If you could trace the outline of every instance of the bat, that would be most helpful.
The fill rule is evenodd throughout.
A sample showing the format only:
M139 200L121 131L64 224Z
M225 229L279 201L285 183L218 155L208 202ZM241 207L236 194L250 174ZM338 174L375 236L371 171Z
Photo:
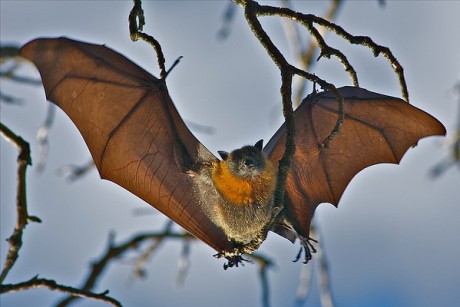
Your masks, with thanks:
M244 260L242 255L254 252L266 238L268 231L273 231L293 242L299 239L302 248L305 252L305 262L309 261L314 250L309 237L310 223L316 208L320 203L330 203L337 206L345 189L353 177L364 168L379 163L399 163L405 152L423 137L446 134L444 126L434 117L398 98L387 96L356 87L342 87L337 90L344 99L344 121L339 132L326 147L320 146L335 126L338 116L338 104L334 95L328 91L310 94L295 111L295 149L287 179L283 206L275 206L273 199L276 183L278 162L284 153L286 130L284 123L264 147L262 140L230 152L219 151L220 159L213 155L188 129L172 102L164 79L158 79L120 54L105 46L86 43L62 37L36 39L21 47L20 55L34 63L40 72L47 99L59 106L72 120L82 135L90 151L101 177L114 182L141 198L217 251L216 257L225 257L228 261L223 268L236 266Z

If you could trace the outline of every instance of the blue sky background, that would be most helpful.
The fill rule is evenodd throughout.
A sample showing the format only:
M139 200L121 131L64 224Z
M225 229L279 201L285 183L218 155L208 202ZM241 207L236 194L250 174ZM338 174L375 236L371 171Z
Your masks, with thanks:
M454 132L459 108L450 91L460 77L460 41L458 36L460 1L388 1L383 8L375 1L346 1L335 21L353 34L370 36L378 43L388 46L403 65L412 103L437 117L448 129L448 139L432 138L423 140L403 158L401 165L378 165L361 172L346 190L338 209L330 205L321 205L315 217L321 230L329 264L333 298L339 306L453 306L460 301L460 184L458 169L453 168L437 179L430 178L429 171L437 162L448 156L447 142ZM227 1L152 1L144 3L147 31L161 42L169 66L181 54L184 58L167 79L170 93L185 120L213 127L214 134L195 133L211 151L230 150L263 138L267 141L282 122L279 91L280 81L277 69L249 30L238 8L230 37L224 41L216 39ZM13 283L29 279L38 274L69 285L79 286L92 261L99 257L105 249L109 231L115 232L117 243L140 231L159 230L167 221L160 213L151 214L150 206L110 182L100 180L96 170L71 185L55 172L62 165L86 163L90 156L81 136L65 114L59 110L50 137L51 145L47 169L39 175L32 166L27 174L29 214L40 216L44 223L28 225L19 261L5 282ZM191 265L183 287L177 287L175 282L182 243L172 240L165 243L148 264L147 279L137 281L132 274L133 254L110 266L95 291L110 290L111 295L129 306L259 306L261 291L255 264L234 270L222 271L222 262L212 258L213 251L203 243L194 242L191 247ZM40 36L66 36L85 41L108 45L158 76L156 60L150 47L142 42L132 43L129 38L127 18L132 1L2 1L1 5L0 42L21 44ZM1 121L31 143L33 159L38 160L36 134L45 117L47 106L42 87L15 84L1 79L1 91L23 98L23 106L1 105ZM276 262L276 266L269 274L272 306L293 306L301 270L316 270L316 261L306 266L291 262L299 248L276 236L270 236L260 250ZM358 73L363 88L400 97L397 79L384 57L374 58L367 48L349 45L331 34L327 42L345 51ZM16 149L1 139L1 262L5 259L7 245L4 240L10 236L15 223ZM58 293L40 289L26 292L1 295L1 306L49 306L62 296ZM321 59L313 72L339 86L350 84L337 60ZM275 17L262 22L280 47L289 55L280 23ZM328 6L328 1L294 2L294 7L303 12L322 14ZM319 306L319 295L314 276L308 306ZM20 71L22 75L40 77L34 67L27 64ZM93 301L82 300L77 306L100 306ZM140 208L150 213L139 216L134 211Z

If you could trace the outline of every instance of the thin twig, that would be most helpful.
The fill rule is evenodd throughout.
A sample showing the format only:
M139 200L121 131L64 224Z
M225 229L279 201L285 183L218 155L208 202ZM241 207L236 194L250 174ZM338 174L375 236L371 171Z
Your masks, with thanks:
M40 85L43 83L38 79L21 76L16 75L16 71L25 60L18 56L19 46L6 46L4 47L0 47L0 66L7 62L12 61L13 65L7 69L1 70L0 73L0 78L4 78L21 83L35 85Z
M295 57L299 63L299 68L305 71L310 70L316 62L314 60L314 56L320 48L317 40L312 37L309 41L308 47L304 48L302 42L302 37L297 27L297 23L291 22L291 20L284 19L282 22L283 28L289 45L293 48ZM298 84L294 87L296 90L293 101L295 106L299 105L305 95L306 83L307 80L303 78L299 78ZM329 21L332 21L336 16L343 1L341 0L332 0L329 8L324 18ZM319 27L316 36L324 37L327 33L325 27ZM283 0L282 3L284 8L291 9L287 0Z
M295 306L304 306L310 292L311 287L311 283L313 270L313 266L302 266L300 272L299 281L296 293L295 302Z
M405 80L403 68L399 62L388 47L376 44L369 36L356 36L349 33L340 26L323 18L310 14L304 14L284 8L280 8L269 6L259 6L259 16L263 16L267 15L271 16L276 15L298 21L300 23L308 28L315 23L333 32L342 37L352 44L362 45L370 49L375 57L381 54L389 61L391 66L397 75L400 85L403 99L409 102L409 96ZM328 49L321 53L328 55L335 51ZM346 63L343 63L346 68Z
M26 187L26 174L27 166L32 164L31 160L29 143L25 141L8 128L4 124L0 123L0 132L4 139L15 145L19 152L17 161L18 165L17 172L17 221L13 233L8 240L9 244L9 249L0 277L0 283L2 283L18 258L19 252L22 245L22 239L23 231L29 221L35 221L39 222L40 220L36 217L29 216L27 208Z
M89 298L97 300L106 302L114 306L123 306L120 302L108 296L107 297L108 291L105 291L101 293L95 293L59 284L53 280L34 277L26 282L22 282L17 284L10 284L0 285L0 293L5 293L9 292L22 291L35 288L40 288L44 287L54 291L58 291L69 294L75 297L85 298Z
M230 1L229 0L227 6L224 11L222 19L222 24L220 29L218 30L217 35L218 38L223 40L227 38L230 34L231 30L231 23L233 22L235 14L236 8L236 6Z
M284 31L285 36L289 45L293 52L294 57L300 62L302 60L301 57L304 52L303 41L300 34L298 30L297 24L288 20L281 20L281 24ZM290 8L290 1L286 0L280 0L282 7ZM315 44L314 49L318 46Z
M4 78L16 82L26 84L39 85L41 84L41 80L16 75L16 72L17 69L24 60L18 56L19 47L15 46L2 46L0 49L0 65L7 63L12 63L11 67L4 69L1 66L0 73L0 78ZM14 96L2 93L0 88L0 101L11 104L21 104L22 100L21 98L14 97Z
M345 55L339 50L331 47L327 45L321 33L313 25L317 19L326 21L332 24L334 24L320 17L310 14L305 14L294 11L288 8L284 8L261 5L257 5L257 16L278 16L295 21L307 28L311 35L315 39L321 50L319 58L324 57L328 58L331 56L337 57L344 67L344 70L348 73L353 85L358 86L357 76L356 72L349 62Z
M57 171L58 175L65 177L69 182L72 182L76 180L89 173L89 171L93 169L95 166L94 161L91 157L86 163L79 165L70 164L62 166Z
M46 117L44 122L37 132L37 138L39 145L39 157L36 170L40 173L45 169L47 161L49 149L49 141L48 136L54 122L55 115L56 111L56 106L52 103L48 103L48 108Z
M185 283L185 279L189 268L190 268L191 261L190 260L190 256L191 244L189 240L184 240L182 243L182 248L180 256L178 260L177 266L178 268L176 278L176 285L181 286Z
M0 77L9 79L10 80L21 83L33 85L40 85L42 84L41 80L39 80L32 78L21 76L16 75L9 72L2 72L4 73L0 73Z
M318 240L319 244L317 260L318 262L318 273L320 296L321 305L324 307L332 307L335 305L331 291L330 279L329 274L330 272L323 242L321 233L320 232L317 223L315 223L314 230L315 232L315 236Z
M19 52L20 46L16 45L12 44L14 45L0 45L0 64L2 64L6 61L17 57Z
M362 45L368 47L372 51L374 56L376 57L380 54L387 58L398 77L401 89L403 99L409 102L409 97L403 69L399 62L388 47L376 44L370 37L364 36L355 36L347 32L340 26L323 18L310 14L304 14L290 10L291 9L268 6L262 6L257 4L258 7L257 12L258 16L272 16L276 15L282 17L297 21L306 27L310 30L314 23L324 27L342 37L352 44ZM321 51L323 56L335 55L335 51L331 49L327 48ZM345 69L350 75L352 72L340 56L339 58L345 67Z
M442 160L435 165L430 171L430 175L433 177L437 177L441 175L448 169L455 165L460 168L460 81L458 81L453 87L451 91L453 99L457 101L457 118L456 129L451 134L446 143L450 152L450 156Z
M275 265L272 260L265 256L259 253L254 253L248 256L259 265L259 275L262 287L261 297L262 301L262 307L270 307L270 292L268 278L268 270Z
M300 68L306 71L310 70L315 62L314 57L317 49L319 48L317 42L313 39L311 39L308 48L303 52L299 56L301 61ZM341 0L332 0L329 9L324 18L329 21L334 20L338 13L341 4L345 1ZM294 100L295 104L299 105L303 97L305 97L306 80L304 78L300 78L300 83L297 90ZM320 29L318 30L323 37L327 34L325 27L320 27Z
M153 240L148 248L138 257L137 258L134 263L134 271L136 276L143 276L145 275L145 271L143 268L144 264L149 260L152 255L160 246L162 242L162 240ZM169 233L174 223L172 220L168 219L166 224L163 230L164 233Z
M144 12L142 8L142 4L141 0L133 0L134 5L129 15L129 26L131 39L134 41L141 39L145 41L151 45L154 49L156 53L157 57L157 61L160 69L160 78L163 79L167 77L167 72L165 66L165 59L160 43L152 36L142 32L145 21Z
M3 102L12 105L21 105L23 101L23 99L7 94L4 94L4 93L0 91L0 102Z

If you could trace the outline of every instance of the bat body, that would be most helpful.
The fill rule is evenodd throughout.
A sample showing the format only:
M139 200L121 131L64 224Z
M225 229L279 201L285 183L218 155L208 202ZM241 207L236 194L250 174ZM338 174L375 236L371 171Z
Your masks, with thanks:
M192 176L199 205L212 222L222 229L230 241L236 242L236 248L232 250L221 251L222 255L228 257L238 256L242 253L252 253L265 239L267 231L281 209L274 207L273 198L276 181L276 169L262 152L262 139L253 146L246 146L228 153L223 151L219 152L223 160L212 163L208 166L202 167L199 173Z
M65 111L83 135L101 176L118 184L146 201L217 251L219 255L229 259L229 266L237 265L243 253L252 253L265 239L268 231L272 230L292 241L299 238L303 246L308 248L310 222L316 208L320 203L327 202L337 205L343 192L353 176L366 167L379 163L398 163L406 151L424 137L432 135L445 135L445 127L430 115L397 98L374 93L360 88L346 87L338 89L344 100L344 120L340 131L326 148L319 147L335 125L338 114L338 103L329 91L311 95L295 110L296 149L287 178L285 200L282 208L275 207L273 202L278 162L283 154L287 128L282 126L263 149L261 140L253 146L245 146L229 153L219 152L222 160L218 159L197 140L183 122L168 94L165 80L156 78L123 56L104 46L85 43L65 38L35 39L21 48L20 55L32 61L37 67L41 75L47 98Z

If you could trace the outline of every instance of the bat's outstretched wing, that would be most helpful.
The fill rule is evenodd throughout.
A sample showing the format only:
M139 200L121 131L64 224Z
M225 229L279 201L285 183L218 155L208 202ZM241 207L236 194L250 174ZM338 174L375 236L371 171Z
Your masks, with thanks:
M85 43L65 38L36 39L23 46L19 55L32 61L37 67L41 75L47 98L64 110L80 131L90 151L101 176L120 185L146 201L200 239L218 251L226 249L229 243L223 232L208 219L201 209L193 194L193 188L187 171L192 170L202 161L210 161L216 158L193 136L179 115L170 98L164 81L156 78L123 56L104 46Z
M316 208L321 203L326 202L337 205L350 180L360 171L369 166L380 163L398 163L406 151L424 137L434 135L445 135L446 131L443 125L432 116L400 99L371 92L361 88L351 87L344 87L337 89L345 100L344 107L345 118L339 133L330 142L327 148L319 149L321 144L335 126L338 114L338 104L334 95L330 92L324 92L312 95L301 104L295 112L296 150L291 165L286 187L286 199L285 216L293 225L298 234L308 238L311 219ZM284 124L267 144L264 150L272 161L278 161L284 152L286 130Z

